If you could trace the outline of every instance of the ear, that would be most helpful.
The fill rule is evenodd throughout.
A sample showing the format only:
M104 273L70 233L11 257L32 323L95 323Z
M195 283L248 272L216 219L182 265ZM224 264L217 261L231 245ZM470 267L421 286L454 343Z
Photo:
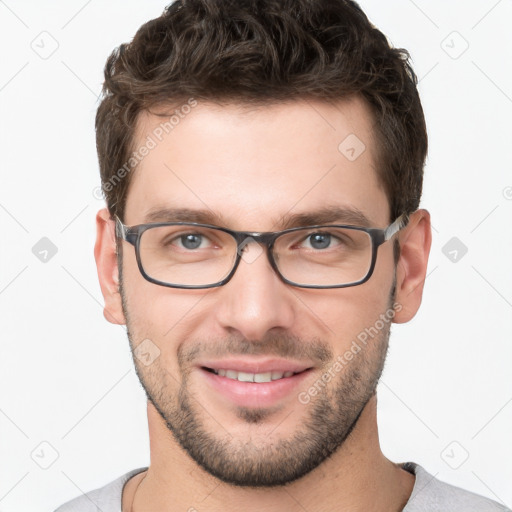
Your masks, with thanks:
M421 209L410 215L409 224L398 234L401 252L396 271L396 303L400 304L401 308L397 308L393 321L397 323L405 323L412 319L420 307L431 244L431 232L430 215L427 210Z
M119 276L116 251L115 224L106 208L99 211L96 216L96 222L97 234L94 252L99 280L102 293L105 301L104 314L105 318L110 322L114 324L124 325L126 321L123 313L121 297L119 290Z

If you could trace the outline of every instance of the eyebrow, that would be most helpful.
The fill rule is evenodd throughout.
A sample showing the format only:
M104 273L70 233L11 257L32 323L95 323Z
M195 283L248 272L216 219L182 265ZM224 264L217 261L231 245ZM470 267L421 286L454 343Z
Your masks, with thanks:
M295 213L286 213L278 219L272 219L274 225L280 230L296 227L329 224L344 224L362 227L371 227L373 223L368 218L362 211L354 207L327 206L310 211ZM165 208L157 207L149 210L144 217L144 223L173 222L189 222L227 227L229 223L222 215L208 209L170 208Z

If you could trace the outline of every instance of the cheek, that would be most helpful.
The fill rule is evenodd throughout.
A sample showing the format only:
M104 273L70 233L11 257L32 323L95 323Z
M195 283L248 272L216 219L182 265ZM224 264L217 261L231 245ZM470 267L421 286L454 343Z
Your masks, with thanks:
M160 323L168 321L170 313L176 308L169 308L166 304L173 293L173 289L164 287L150 282L145 279L139 269L135 257L134 250L132 254L125 250L123 256L122 279L126 305L131 322L139 327L146 323L155 327L159 327Z
M125 282L126 307L131 328L136 330L139 334L159 340L165 343L173 338L186 336L191 327L193 317L200 309L199 304L200 298L193 295L186 295L186 291L180 293L170 289L149 283L150 290L147 285L137 286L133 283Z
M359 286L336 290L332 290L325 294L308 297L302 297L302 302L308 307L303 318L305 331L310 332L312 323L325 334L326 340L330 339L333 348L336 353L343 352L359 334L375 324L381 314L387 311L389 303L389 295L392 284L392 279L372 279L377 276L373 276L368 282Z
M125 261L123 267L123 287L125 298L126 315L132 344L136 347L145 340L149 340L159 348L161 365L169 369L177 367L176 355L180 344L194 335L194 331L205 321L204 309L201 304L205 291L182 290L165 287L151 283L144 278L139 271L135 261Z

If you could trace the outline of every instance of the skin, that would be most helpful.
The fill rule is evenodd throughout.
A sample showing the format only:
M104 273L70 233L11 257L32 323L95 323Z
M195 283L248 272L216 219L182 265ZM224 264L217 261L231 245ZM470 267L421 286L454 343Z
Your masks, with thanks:
M95 254L107 319L114 323L127 323L132 347L148 338L160 349L160 355L148 368L135 359L136 369L147 391L153 392L161 412L148 400L148 415L151 461L148 471L129 480L123 492L123 511L144 510L253 511L402 510L411 493L415 477L382 455L379 443L376 414L377 397L373 392L384 361L389 333L389 324L308 404L300 403L295 392L254 422L207 386L193 365L179 365L178 354L197 347L227 349L229 339L236 348L243 341L250 354L264 354L280 336L306 346L318 339L332 357L327 363L316 362L298 391L307 390L364 329L370 327L389 308L391 291L396 284L394 302L398 304L393 320L396 324L411 320L420 306L431 243L430 215L425 209L412 213L408 226L398 234L402 252L395 270L392 241L380 246L374 274L365 284L343 289L310 290L289 286L280 280L257 244L247 246L247 261L242 260L232 280L222 287L203 290L181 290L158 286L145 280L137 268L133 246L123 242L123 303L120 292L113 223L106 208L98 212ZM280 230L276 222L287 213L309 212L327 204L360 209L371 221L373 227L385 228L391 221L388 199L376 175L376 153L371 112L361 99L355 98L332 105L318 101L298 101L249 109L234 105L198 104L140 163L131 179L123 222L128 226L143 223L149 209L161 206L211 210L222 217L224 228L252 231ZM340 438L341 445L315 468L289 484L267 488L241 487L221 481L196 462L169 431L166 421L174 417L180 385L191 395L193 411L203 430L212 438L224 442L235 462L240 454L255 458L258 453L272 454L272 448L302 432L318 404L327 405L326 413L338 409L354 420L350 435ZM338 144L353 132L367 148L354 162L338 152ZM138 119L136 147L162 122L161 118L145 113ZM343 407L344 392L357 399L362 409ZM351 388L355 369L361 370L363 383Z

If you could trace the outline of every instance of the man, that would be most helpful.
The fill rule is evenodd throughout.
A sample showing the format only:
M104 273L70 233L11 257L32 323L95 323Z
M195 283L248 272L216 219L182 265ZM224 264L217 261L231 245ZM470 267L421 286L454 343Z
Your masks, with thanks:
M355 2L310 0L195 0L172 3L160 18L143 25L129 45L123 45L107 60L103 98L96 121L99 160L107 207L97 214L96 259L107 321L127 325L136 371L147 395L151 466L129 472L107 486L63 505L58 511L325 511L492 511L506 509L485 498L436 480L416 463L392 463L380 451L376 415L376 389L386 357L391 323L409 322L420 306L431 241L429 212L419 208L427 140L423 114L407 52L390 48L383 34L373 27Z

